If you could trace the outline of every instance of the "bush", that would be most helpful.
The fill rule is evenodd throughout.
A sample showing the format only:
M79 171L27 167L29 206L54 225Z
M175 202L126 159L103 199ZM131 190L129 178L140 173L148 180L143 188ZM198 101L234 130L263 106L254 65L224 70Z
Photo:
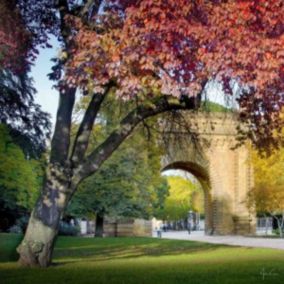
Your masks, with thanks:
M61 221L60 223L59 230L59 235L71 236L75 236L79 234L80 232L80 228L79 226L75 226L65 222Z

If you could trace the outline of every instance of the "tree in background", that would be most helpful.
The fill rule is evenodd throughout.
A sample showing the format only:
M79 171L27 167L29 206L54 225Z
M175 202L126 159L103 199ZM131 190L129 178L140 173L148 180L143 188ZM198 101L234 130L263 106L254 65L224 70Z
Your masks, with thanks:
M197 185L192 183L191 181L182 177L176 176L168 176L167 179L170 187L169 191L169 195L166 199L163 208L158 211L156 217L163 220L176 221L182 220L186 219L190 210L198 209L201 210L201 209L197 203L194 196L198 190Z
M113 217L117 218L122 217L150 218L158 208L162 205L167 193L167 184L165 179L161 177L160 170L160 160L161 156L160 149L152 141L145 141L141 131L136 132L129 140L122 145L121 149L112 156L100 169L96 174L88 178L82 183L67 209L67 212L79 217L84 217L92 215L96 215L96 236L102 236L103 231L102 227L104 216Z
M23 151L13 140L10 134L8 127L0 123L0 193L1 215L3 216L6 211L12 212L21 209L27 212L31 212L38 196L42 185L42 178L44 172L41 161L38 160L26 159Z
M1 219L4 223L2 229L6 229L12 225L15 219L28 214L32 209L39 194L39 190L42 185L43 170L41 161L42 155L46 148L46 141L49 136L51 124L49 115L41 110L40 106L35 103L35 97L36 91L33 86L32 78L29 75L31 65L37 54L36 46L44 41L42 36L34 31L40 29L36 22L35 18L28 20L23 14L23 9L19 8L24 1L4 0L0 2L0 133L0 203ZM28 27L26 21L33 22L35 28Z
M233 90L232 84L236 82L241 88L239 101L243 120L250 123L245 138L248 134L257 144L278 143L273 138L271 129L280 127L278 113L283 104L283 32L284 9L282 0L241 1L237 0L219 1L164 0L152 1L148 0L138 1L92 1L58 0L54 1L18 0L17 3L25 24L33 33L35 43L50 31L61 40L62 46L61 56L57 60L50 78L56 80L60 99L55 130L52 141L49 162L41 195L31 216L25 237L18 249L21 264L32 265L49 266L60 219L79 184L90 175L94 174L109 157L132 132L137 125L152 116L170 111L194 109L199 106L201 96L207 82L214 80L219 81L227 95ZM110 90L114 90L118 100L130 100L137 103L118 124L116 129L98 146L87 153L88 144L93 125L99 113L101 104ZM71 145L71 117L77 90L91 98L73 143Z
M191 210L194 212L196 212L202 215L204 215L204 195L203 190L199 184L195 184L196 187L195 188L191 194Z
M40 106L34 102L34 98L36 92L32 84L32 79L27 74L15 75L9 70L0 70L0 123L4 124L9 126L10 132L14 140L14 142L20 146L26 155L35 158L39 158L46 148L46 141L49 136L51 126L50 119L50 115L42 111Z
M258 215L270 216L274 218L277 222L278 228L279 228L280 236L283 237L284 215L284 178L283 174L284 160L284 152L283 148L274 151L269 157L265 156L261 156L257 151L253 151L252 158L254 169L255 185L253 189L249 192L248 201L249 206L257 211Z
M35 103L34 99L36 92L34 88L32 79L29 75L30 68L33 61L38 53L36 46L44 42L44 33L39 31L41 28L36 24L35 17L29 19L23 15L23 1L3 0L0 4L0 122L8 125L11 130L10 134L13 136L14 140L24 151L26 155L39 158L46 146L46 140L49 136L50 132L50 116L46 113L42 111L39 105ZM33 24L27 26L27 21Z
M67 214L79 217L96 216L96 236L102 236L104 216L113 217L123 217L150 218L158 208L162 206L168 191L166 179L161 176L161 167L160 163L163 152L162 148L158 144L157 134L149 130L150 139L145 139L145 134L146 128L140 126L126 142L121 145L120 150L114 153L102 166L97 173L89 177L80 185L78 190L67 209ZM103 103L99 121L94 127L90 149L104 140L115 128L117 123L127 112L131 106L131 102L121 104L116 101L113 95L110 94ZM88 98L83 98L75 107L76 113L79 117L81 112L86 106ZM147 128L156 124L156 120L152 119L147 125ZM73 127L76 128L76 121Z

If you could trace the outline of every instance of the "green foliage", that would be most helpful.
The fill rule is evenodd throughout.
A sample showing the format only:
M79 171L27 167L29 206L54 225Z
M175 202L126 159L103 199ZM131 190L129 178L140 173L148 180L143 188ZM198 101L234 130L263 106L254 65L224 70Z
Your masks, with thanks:
M277 222L279 230L280 236L283 237L284 218L284 178L283 174L284 160L284 148L275 150L269 157L265 156L261 156L259 152L253 151L252 155L252 159L254 167L255 185L253 189L248 193L247 203L249 207L255 209L259 215L269 215L273 217Z
M4 71L0 69L0 123L2 123L9 126L11 136L14 138L14 142L22 148L25 154L28 154L30 157L39 158L46 148L46 141L50 134L51 125L50 120L50 115L47 113L42 111L40 105L36 104L35 99L35 95L36 91L33 85L33 80L26 74L20 76L16 76L7 70Z
M252 160L254 167L255 187L250 191L248 201L250 207L255 207L258 214L268 213L272 215L282 214L284 210L284 178L283 174L284 160L284 148L276 150L268 157L259 155L259 152L255 151L252 152Z
M196 184L195 184L196 186L194 190L192 191L190 199L191 209L192 211L197 212L203 215L204 215L204 194L203 190L200 185Z
M41 183L42 171L41 162L34 160L28 160L19 146L16 145L10 135L8 128L4 125L0 124L0 201L3 205L5 207L12 209L18 206L31 210L37 197Z
M67 209L67 214L80 217L91 216L95 214L106 214L110 216L141 217L147 218L153 215L156 209L162 205L168 192L168 188L166 180L161 175L160 171L161 167L160 163L162 152L161 148L157 144L157 140L155 136L148 140L145 139L144 127L140 127L120 146L119 151L115 151L111 157L105 162L96 174L83 181ZM98 144L116 128L118 123L133 105L127 103L121 104L113 98L113 94L109 94L108 98L104 104L100 118L93 130L93 134L89 148L93 148L94 144ZM83 98L76 107L76 111L79 112L86 107L86 101L89 98ZM155 123L155 121L150 122L148 123ZM76 124L72 127L76 128Z
M105 163L97 173L83 182L72 200L67 212L80 217L89 215L93 213L107 214L111 216L115 216L148 217L152 215L155 209L163 202L164 196L167 192L167 183L160 175L160 157L158 147L153 143L145 141L139 134L134 135L126 142L121 146L120 151L115 152L111 158Z
M197 185L192 183L191 181L179 176L171 176L167 178L170 188L169 195L166 199L165 204L163 208L157 212L157 218L164 220L178 220L186 218L189 210L202 211L202 206L196 202L193 198L193 194L197 194L200 190Z

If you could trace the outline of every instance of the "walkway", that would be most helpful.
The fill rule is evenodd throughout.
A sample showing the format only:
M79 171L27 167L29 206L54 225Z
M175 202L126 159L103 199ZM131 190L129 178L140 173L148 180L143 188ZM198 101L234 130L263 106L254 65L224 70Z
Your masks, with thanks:
M256 247L265 248L271 248L284 250L284 239L264 238L245 237L239 236L205 236L203 232L193 232L189 235L187 231L172 231L168 232L162 232L162 238L169 239L189 240L203 242L218 244L226 244L236 246Z

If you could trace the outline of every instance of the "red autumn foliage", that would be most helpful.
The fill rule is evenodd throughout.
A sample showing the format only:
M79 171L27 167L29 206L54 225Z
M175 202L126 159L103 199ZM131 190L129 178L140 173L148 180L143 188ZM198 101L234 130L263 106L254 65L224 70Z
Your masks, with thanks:
M194 96L200 91L202 82L206 79L219 81L223 86L225 92L232 93L230 82L235 81L242 88L243 94L240 99L240 104L244 112L243 118L250 121L255 120L259 125L270 124L277 121L276 117L283 104L284 84L283 80L284 56L284 0L194 0L118 1L108 1L103 12L93 18L91 25L84 25L79 19L70 17L71 27L77 27L74 38L74 45L71 59L67 65L67 83L81 86L86 91L94 90L99 92L106 83L113 80L117 85L117 95L128 99L137 95L145 97L155 94L164 94L178 97L183 94Z
M62 53L65 66L66 81L69 85L78 86L86 93L95 91L99 93L108 82L114 82L117 87L117 96L129 99L138 96L144 99L162 94L178 97L182 95L195 96L202 88L204 81L212 80L219 81L226 93L232 94L232 82L237 83L243 91L239 101L243 111L242 118L247 121L252 121L260 128L266 127L264 132L271 133L271 124L280 128L278 114L283 105L284 83L284 5L283 0L133 0L107 0L93 18L87 20L74 13L66 13L69 24L68 48ZM48 39L47 34L52 33L60 38L60 22L57 11L57 1L18 0L13 1L3 0L0 5L0 67L12 69L26 68L36 55L36 46L45 45ZM69 7L74 7L76 1L69 0Z
M30 43L30 35L26 29L21 16L18 10L15 5L14 1L1 1L0 6L0 68L3 69L3 68L12 70L18 73L23 69L27 67L27 55L31 46Z
M38 54L38 47L51 47L48 42L50 35L55 35L59 40L63 39L60 36L60 21L58 13L58 1L42 0L0 0L0 69L8 69L17 75L28 70L31 64L36 58ZM70 4L72 4L74 0L70 0Z
M260 94L267 86L280 79L283 73L284 59L284 21L284 5L282 0L260 0L242 1L238 0L220 1L210 1L166 0L155 1L146 0L142 1L133 1L126 7L122 7L123 11L114 8L110 3L107 10L93 19L93 24L91 29L77 21L78 32L75 37L76 45L72 62L70 64L72 80L83 87L90 82L99 87L111 80L115 80L120 86L120 94L129 95L131 91L137 92L147 85L155 83L162 88L163 93L178 95L182 92L193 94L199 90L198 86L205 77L220 80L224 77L230 77L246 87L253 87ZM148 84L145 84L145 77L150 77Z

